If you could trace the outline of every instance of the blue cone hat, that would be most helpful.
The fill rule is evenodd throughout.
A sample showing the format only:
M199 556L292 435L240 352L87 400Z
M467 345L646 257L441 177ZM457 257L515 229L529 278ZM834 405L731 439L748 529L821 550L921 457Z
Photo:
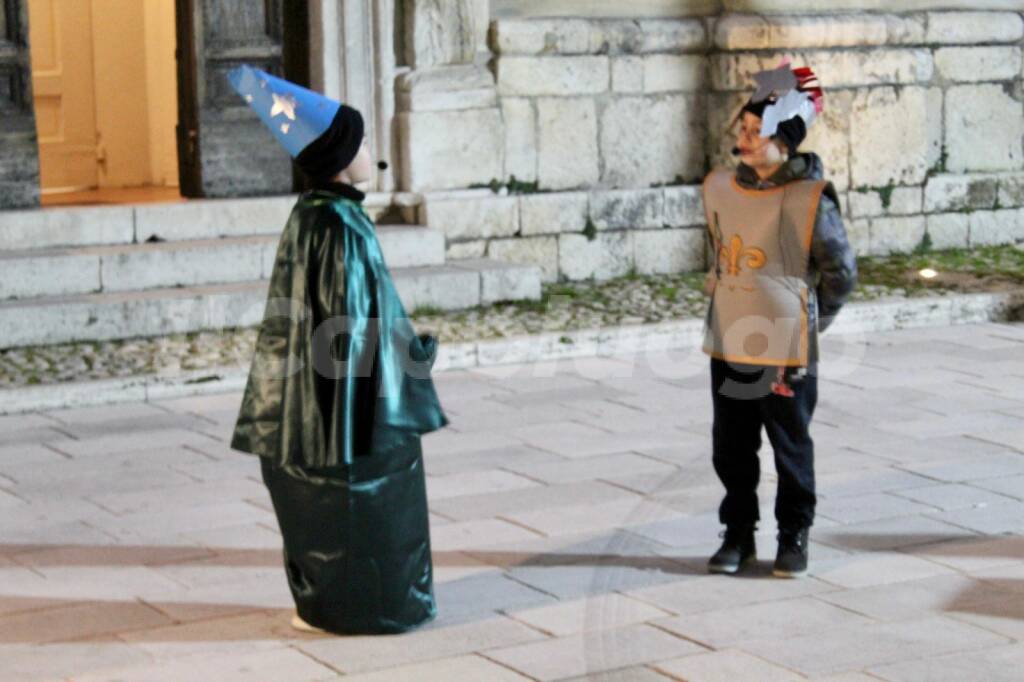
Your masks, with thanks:
M362 144L364 129L363 119L357 110L310 90L247 65L242 65L228 73L228 80L237 93L246 101L298 165L314 179L324 179L332 177L349 165Z

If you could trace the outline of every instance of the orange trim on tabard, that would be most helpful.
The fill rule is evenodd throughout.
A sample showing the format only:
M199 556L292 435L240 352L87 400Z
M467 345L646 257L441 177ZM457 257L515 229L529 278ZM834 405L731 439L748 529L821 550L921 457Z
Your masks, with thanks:
M745 188L739 184L734 174L731 179L731 183L734 189L742 193L755 196L759 195L775 193L786 190L786 185L770 188L756 190Z

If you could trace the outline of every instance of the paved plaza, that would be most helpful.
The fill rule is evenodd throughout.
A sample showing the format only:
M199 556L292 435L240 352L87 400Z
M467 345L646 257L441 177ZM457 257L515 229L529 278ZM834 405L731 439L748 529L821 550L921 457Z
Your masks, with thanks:
M289 627L292 606L281 562L281 542L256 460L227 448L241 395L234 394L0 417L0 681L268 680L451 681L530 680L861 681L1019 680L1024 660L1024 325L987 324L886 333L873 338L826 336L815 435L820 501L811 543L811 577L793 582L772 578L774 468L765 444L758 569L740 577L708 576L703 565L719 541L716 510L721 491L710 464L710 401L706 358L695 349L444 373L436 377L452 426L425 439L439 618L420 630L398 637L334 637L299 634Z

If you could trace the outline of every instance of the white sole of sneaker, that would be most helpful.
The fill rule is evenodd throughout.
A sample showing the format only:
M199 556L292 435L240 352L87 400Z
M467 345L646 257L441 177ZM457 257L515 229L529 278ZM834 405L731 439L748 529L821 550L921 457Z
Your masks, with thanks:
M734 575L741 570L756 564L756 556L751 556L746 559L737 567L728 567L708 566L708 572L714 574Z
M788 579L796 579L805 577L807 575L807 571L795 572L784 571L778 570L773 569L773 575L776 577Z

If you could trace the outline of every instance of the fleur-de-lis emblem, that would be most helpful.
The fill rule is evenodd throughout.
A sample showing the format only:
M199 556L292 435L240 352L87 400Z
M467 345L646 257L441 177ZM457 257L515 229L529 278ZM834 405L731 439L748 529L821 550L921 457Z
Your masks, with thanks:
M755 247L744 247L742 238L738 235L733 235L728 244L720 246L718 256L719 262L724 263L727 274L737 277L742 269L741 260L745 260L745 267L756 270L764 267L766 263L766 255L763 250Z

